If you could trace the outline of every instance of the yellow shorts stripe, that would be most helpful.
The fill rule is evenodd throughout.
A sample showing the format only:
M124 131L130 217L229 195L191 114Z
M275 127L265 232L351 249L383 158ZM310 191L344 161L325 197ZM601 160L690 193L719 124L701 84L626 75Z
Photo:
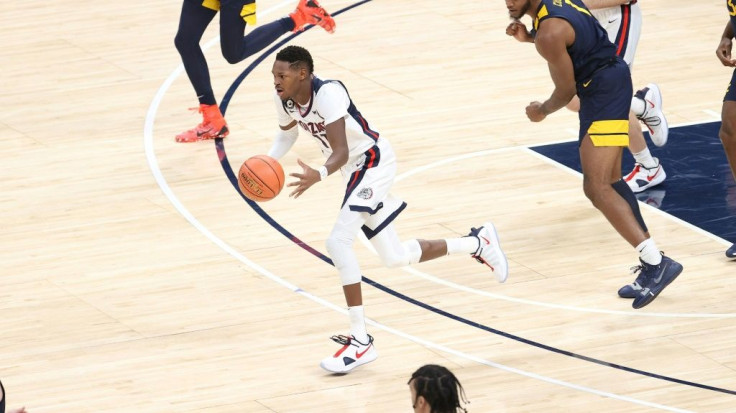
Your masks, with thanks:
M589 128L588 131L594 146L628 146L629 142L629 138L628 134L629 130L629 120L601 120L599 121L594 121Z
M219 11L220 7L220 0L203 0L202 2L202 6L212 10Z
M241 16L247 24L252 25L256 25L256 2L244 5L240 13Z
M591 140L594 146L629 146L629 138L628 134L599 135L590 134Z

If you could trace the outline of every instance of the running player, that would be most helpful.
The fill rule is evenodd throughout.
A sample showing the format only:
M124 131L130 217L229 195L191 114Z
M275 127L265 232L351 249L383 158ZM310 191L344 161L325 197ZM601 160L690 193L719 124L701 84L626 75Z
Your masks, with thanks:
M261 26L244 36L246 24L254 25L256 21L256 0L183 0L178 30L175 39L175 45L180 55L187 74L199 100L199 112L203 117L203 121L194 128L181 133L175 137L177 142L193 142L202 140L226 137L229 132L226 121L220 111L212 87L207 63L199 43L204 32L219 10L220 16L220 40L222 54L229 63L236 64L264 48L284 34L290 31L296 32L302 30L306 24L317 24L332 34L335 27L334 19L318 4L317 0L300 0L295 10L289 16Z
M631 105L632 87L629 67L617 53L616 47L610 41L606 32L580 0L505 0L512 21L505 31L513 37L532 35L537 51L547 61L554 88L550 98L543 102L533 102L526 107L526 114L532 122L540 122L548 115L567 105L576 94L580 100L579 153L582 167L584 192L596 208L600 210L620 235L638 251L641 264L635 289L632 295L634 308L642 308L655 299L683 270L681 265L662 254L651 237L641 215L636 197L630 187L622 178L621 170L622 148L629 145L629 114ZM533 19L534 33L529 33L517 21L527 14Z
M490 222L472 229L467 237L433 240L412 240L401 242L392 222L407 205L390 194L396 171L396 159L389 141L372 128L356 107L342 82L335 80L324 80L314 75L314 63L309 52L300 46L288 46L277 54L272 70L276 92L274 97L280 130L268 154L276 159L281 158L294 144L300 128L312 136L327 160L323 165L315 169L298 160L303 172L289 174L298 179L288 184L293 190L290 195L297 198L313 185L340 171L346 187L337 219L325 244L339 274L347 304L350 322L350 334L331 337L342 347L333 355L321 361L321 367L330 372L345 373L378 357L371 337L366 331L361 286L361 273L353 245L359 231L363 231L387 267L405 266L452 254L469 254L478 261L489 266L499 282L504 282L509 274L507 260L501 249L495 228Z

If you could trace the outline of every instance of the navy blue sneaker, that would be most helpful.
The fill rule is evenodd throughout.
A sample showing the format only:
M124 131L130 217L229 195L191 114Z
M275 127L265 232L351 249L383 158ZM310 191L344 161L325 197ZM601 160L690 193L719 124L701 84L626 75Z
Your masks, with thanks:
M645 265L639 265L631 268L631 273L634 274L638 273L638 275L633 283L625 285L618 290L619 297L624 298L635 298L643 288L646 283L645 273L643 270Z
M651 265L642 261L642 274L645 278L645 283L642 290L639 291L632 304L633 309L642 308L650 303L673 281L679 276L683 269L682 265L671 259L663 255L660 265Z
M725 253L728 258L736 258L736 243L734 243Z

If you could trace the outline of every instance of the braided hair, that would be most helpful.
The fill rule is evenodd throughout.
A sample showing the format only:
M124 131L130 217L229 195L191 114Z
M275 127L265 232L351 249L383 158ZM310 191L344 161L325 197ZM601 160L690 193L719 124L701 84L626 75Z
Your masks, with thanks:
M459 411L466 413L468 412L460 403L468 403L462 385L452 372L442 366L429 364L421 367L413 373L408 383L411 387L412 380L417 400L412 401L415 403L421 395L431 407L431 413L456 413Z

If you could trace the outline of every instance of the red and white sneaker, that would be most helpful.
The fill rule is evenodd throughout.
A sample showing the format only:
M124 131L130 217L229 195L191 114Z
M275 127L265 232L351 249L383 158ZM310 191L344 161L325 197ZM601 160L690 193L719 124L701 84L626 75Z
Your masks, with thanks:
M479 262L486 265L491 268L498 282L502 283L506 281L508 277L508 264L507 259L500 247L499 239L494 225L490 222L486 222L479 228L472 228L469 235L477 238L479 242L479 247L471 256Z
M229 133L226 122L220 111L218 105L212 105L200 104L197 111L203 115L203 121L194 128L178 134L175 138L176 142L182 142L186 143L218 138L225 138ZM191 110L197 110L195 107Z
M349 337L341 335L331 336L331 339L343 347L332 356L323 359L320 364L323 369L333 373L347 373L357 367L375 360L378 355L373 344L374 338L368 334L369 341L367 344L361 343L352 336Z
M300 0L294 12L289 15L294 22L295 28L294 26L293 32L298 32L304 30L304 26L308 24L318 25L330 33L333 33L336 26L334 19L331 16L324 8L320 6L317 0Z
M637 118L642 121L649 130L651 140L656 146L660 147L666 144L668 139L668 123L662 111L662 96L660 90L656 84L650 83L644 88L635 93L635 97L643 100L645 104L645 112Z
M645 168L641 163L636 163L633 169L624 179L635 194L657 185L661 184L666 179L666 174L658 159L654 158L657 164L654 168Z

